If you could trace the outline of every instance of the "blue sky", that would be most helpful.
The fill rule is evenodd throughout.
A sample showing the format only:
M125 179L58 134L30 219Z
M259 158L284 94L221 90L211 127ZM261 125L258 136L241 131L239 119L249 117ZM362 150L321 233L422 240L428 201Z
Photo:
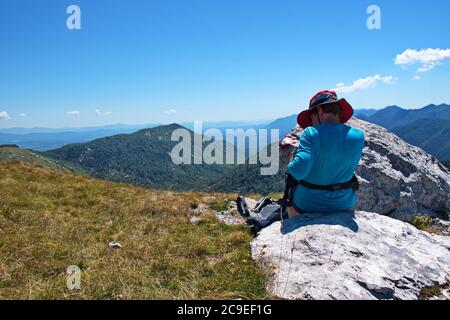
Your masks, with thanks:
M335 1L235 0L32 0L2 0L0 6L0 127L31 126L84 126L118 123L140 123L229 120L255 120L275 118L292 114L306 107L311 95L320 89L335 88L341 83L342 93L356 108L394 105L415 108L432 103L450 103L450 61L445 50L450 48L450 2L446 0L411 1L399 0L378 1L350 0ZM66 8L73 3L81 8L81 30L68 30L66 26ZM377 4L381 10L381 30L369 30L366 25L367 6ZM411 54L396 62L396 57L409 49L415 50ZM425 62L429 55L438 60ZM431 69L425 72L418 72L418 68ZM421 49L442 49L434 52Z

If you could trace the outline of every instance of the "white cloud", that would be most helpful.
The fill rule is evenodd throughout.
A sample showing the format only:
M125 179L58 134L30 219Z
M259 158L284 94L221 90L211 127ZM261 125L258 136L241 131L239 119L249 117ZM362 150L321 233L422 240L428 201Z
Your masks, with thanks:
M412 78L415 80L420 80L421 78L421 76L417 75Z
M96 109L95 112L97 115L102 116L108 116L112 114L112 112L108 111L107 112L103 112L99 109Z
M423 65L423 66L418 68L416 72L423 73L427 72L431 70L440 63L434 63L436 64Z
M80 114L80 112L76 110L72 111L66 112L67 115L75 116L79 116Z
M170 115L176 114L178 112L174 109L168 109L170 110L166 110L165 113L165 114Z
M20 112L19 117L25 117L29 114L25 113L21 113Z
M355 80L351 85L346 85L342 83L337 84L335 89L332 89L339 93L350 93L359 90L363 89L376 87L377 84L381 82L385 84L391 84L395 82L398 78L391 76L385 76L375 75Z
M0 120L10 119L8 118L10 118L9 114L5 111L1 111L0 114Z
M395 64L405 67L408 65L420 64L421 66L417 68L417 72L422 73L427 72L431 70L438 65L444 60L450 58L450 49L435 49L430 48L421 50L407 49L402 53L397 55L395 60Z

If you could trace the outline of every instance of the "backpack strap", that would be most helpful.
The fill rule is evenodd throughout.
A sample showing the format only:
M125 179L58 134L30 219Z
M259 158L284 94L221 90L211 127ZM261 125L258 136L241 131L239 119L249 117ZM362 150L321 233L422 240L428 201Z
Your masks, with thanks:
M287 173L285 175L285 186L284 193L282 201L282 205L283 209L294 206L293 205L293 196L296 188L299 184L299 181L294 178L291 174Z
M339 184L325 185L318 185L307 182L303 180L299 181L294 178L291 174L287 173L285 175L285 186L283 198L281 199L282 211L289 207L293 207L297 209L293 201L293 197L296 187L300 185L310 189L319 190L332 191L332 192L341 190L352 189L355 193L359 188L359 183L356 175L353 175L352 179L347 182Z
M318 190L331 191L333 192L348 189L352 189L356 192L359 188L359 184L356 175L353 175L352 179L346 182L337 184L325 185L318 185L307 182L303 180L299 181L298 183L303 186L309 189Z

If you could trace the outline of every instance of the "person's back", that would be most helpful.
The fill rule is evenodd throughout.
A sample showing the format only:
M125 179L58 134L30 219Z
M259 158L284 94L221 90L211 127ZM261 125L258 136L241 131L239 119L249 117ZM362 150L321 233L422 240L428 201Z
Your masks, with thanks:
M298 149L288 166L284 196L276 203L269 199L264 199L260 204L259 209L252 212L248 209L244 198L239 196L237 200L237 210L256 233L263 228L280 219L293 218L304 212L335 212L350 209L355 205L356 199L355 191L358 183L354 174L360 160L364 146L364 133L344 124L353 116L353 107L344 99L338 99L335 91L325 90L319 92L311 98L308 110L302 111L297 118L297 123L303 130Z
M289 164L288 171L296 180L302 180L311 184L324 186L344 183L351 180L361 157L364 146L364 133L356 129L340 123L326 123L308 127L303 132L300 142L300 147L292 162ZM335 191L311 189L299 184L294 192L293 201L297 211L324 212L330 212L348 209L354 206L356 199L355 192L351 188Z

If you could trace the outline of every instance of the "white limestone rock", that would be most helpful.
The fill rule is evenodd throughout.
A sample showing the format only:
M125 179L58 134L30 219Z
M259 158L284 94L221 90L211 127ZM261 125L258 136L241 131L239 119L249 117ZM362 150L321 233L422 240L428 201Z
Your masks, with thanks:
M277 222L266 228L251 242L252 257L264 266L272 268L272 275L268 288L271 293L281 298L296 299L417 299L422 288L435 284L444 284L450 280L450 237L434 235L419 230L407 223L374 213L359 211L354 213L344 212L329 214L307 214L282 222Z
M411 145L382 127L355 119L349 120L349 125L364 131L366 136L366 144L360 164L356 174L361 177L361 187L358 193L359 201L356 209L379 213L409 222L417 214L423 214L447 219L450 212L450 174L444 166L432 156L421 149Z

